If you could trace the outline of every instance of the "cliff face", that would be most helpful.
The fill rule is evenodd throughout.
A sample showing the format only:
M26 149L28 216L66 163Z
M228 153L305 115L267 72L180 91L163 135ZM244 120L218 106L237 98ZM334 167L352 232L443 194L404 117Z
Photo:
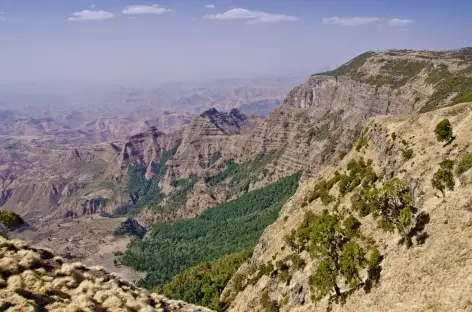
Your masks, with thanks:
M283 311L385 311L386 307L390 311L469 311L472 307L467 290L472 286L471 281L463 278L472 274L472 263L466 255L472 251L472 217L469 198L472 194L470 170L453 173L455 187L446 190L444 199L438 190L433 188L431 180L444 159L452 159L457 165L465 155L472 152L469 138L472 127L472 104L461 104L456 106L414 116L375 117L365 124L363 134L366 145L359 149L350 151L338 165L330 166L316 175L316 179L305 182L283 209L279 219L266 229L254 251L252 258L240 269L223 293L222 300L229 301L234 300L229 311L265 311L261 298L268 295L267 303L271 301ZM333 289L317 303L312 298L311 281L321 260L312 254L290 247L285 238L302 225L307 211L320 215L325 208L330 213L356 217L360 222L358 243L367 250L377 248L383 256L378 283L371 288L366 288L368 267L360 270L361 285L357 288L351 288L338 277L337 282L340 287L341 297L336 297ZM372 159L372 168L382 178L374 184L376 188L395 177L408 183L417 210L414 216L416 233L409 248L403 244L398 231L388 232L381 229L377 220L370 215L364 217L352 206L354 195L366 186L362 184L345 194L340 192L341 182L336 182L328 192L334 199L324 204L321 199L309 201L319 181L332 179L337 171L342 174L347 171L348 163L361 158ZM452 143L446 144L437 141L434 131L438 122L447 117L452 124L455 138ZM282 277L284 267L276 263L295 253L307 263L295 269L293 262L288 262L287 276ZM254 279L262 265L273 265L273 272L267 272ZM406 156L405 149L412 149L412 155Z
M49 250L33 248L19 241L10 241L0 236L0 311L7 311L145 311L210 312L211 310L191 305L180 301L170 300L158 295L150 293L127 282L99 267L87 267L80 263L65 263L64 259L57 257Z
M402 115L431 110L438 107L454 104L468 97L472 88L472 48L450 51L436 51L393 50L378 52L367 52L353 59L334 71L312 75L306 83L292 89L281 106L270 115L254 132L248 140L246 153L265 151L273 149L283 150L281 156L270 165L274 169L276 177L302 169L308 171L308 176L320 170L325 164L336 162L349 150L360 133L361 126L368 118L378 115Z

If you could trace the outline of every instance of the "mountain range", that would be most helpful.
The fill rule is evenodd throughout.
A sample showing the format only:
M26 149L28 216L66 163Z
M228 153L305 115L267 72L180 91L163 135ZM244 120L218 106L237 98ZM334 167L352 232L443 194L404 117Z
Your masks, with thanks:
M99 259L90 259L90 251L99 246L129 245L112 258L113 248L105 256L117 268L125 264L146 275L140 284L171 297L218 310L241 311L384 311L387 305L391 311L466 311L472 307L466 291L472 286L466 278L472 267L466 255L470 250L469 170L472 165L468 140L472 102L472 48L447 51L389 50L365 52L335 70L315 74L280 98L281 88L231 88L230 96L222 97L201 89L186 97L180 97L174 108L192 107L183 114L169 113L172 126L163 126L162 116L153 121L127 117L104 119L82 123L80 112L61 120L51 117L21 119L11 111L3 113L2 138L4 148L1 154L2 209L16 212L33 226L14 235L41 245L59 249L67 244L69 256L99 263ZM109 230L100 233L100 240L68 241L66 227L73 226L80 231L92 230L94 224L104 224L110 220ZM117 94L128 93L127 104L134 97L143 98L142 93L119 90ZM209 287L207 292L192 290L197 281ZM152 109L144 108L133 112L150 117ZM443 140L441 122L452 134ZM233 102L235 96L244 99L245 104ZM106 269L115 270L109 262Z

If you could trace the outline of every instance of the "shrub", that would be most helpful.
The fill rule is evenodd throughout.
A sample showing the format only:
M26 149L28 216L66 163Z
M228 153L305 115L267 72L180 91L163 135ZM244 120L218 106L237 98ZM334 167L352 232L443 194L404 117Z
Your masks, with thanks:
M353 237L358 235L360 226L361 224L354 216L350 215L344 220L343 224L349 237Z
M279 310L279 306L277 302L277 301L270 299L270 297L267 291L265 291L262 295L260 301L260 303L264 309L265 312L278 312Z
M345 278L346 283L351 287L356 287L361 281L359 274L359 270L365 267L366 262L365 257L365 253L363 249L354 241L350 241L343 246L342 254L341 254L339 262L340 270L341 275Z
M402 155L405 160L408 160L412 158L413 156L413 149L408 147L406 147L402 149Z
M369 143L368 139L364 137L360 138L357 142L356 147L356 151L358 152L364 147L368 147L368 143Z
M13 230L21 226L25 223L23 219L17 214L13 212L9 211L0 211L0 222L4 225L7 230Z
M292 233L290 239L292 246L296 246L300 250L307 250L313 258L317 258L321 261L318 266L314 275L310 277L309 282L313 300L318 300L334 291L337 297L342 294L337 283L338 278L344 279L345 283L354 288L361 282L359 275L359 271L365 266L364 251L357 243L351 240L348 229L341 223L338 215L329 213L325 211L318 215L307 213L301 227ZM345 224L356 224L355 220L351 220ZM356 225L352 226L356 229Z
M371 254L368 263L368 279L365 285L369 288L378 283L380 279L380 276L382 269L380 265L383 259L383 256L382 256L377 248L374 248L371 252Z
M388 231L392 231L396 228L408 245L411 245L411 239L409 234L412 224L413 215L416 211L414 200L409 184L396 178L385 183L381 189L375 189L371 195L373 199L373 203L371 207L375 217L380 217L382 228Z
M445 159L440 163L440 167L434 175L431 181L433 188L439 190L445 197L445 189L454 190L455 184L453 172L454 162L453 160Z
M456 173L458 176L464 173L470 169L471 167L472 169L472 153L465 155L459 162L456 169Z
M341 195L344 195L351 191L356 187L362 183L363 187L367 187L371 185L376 182L378 178L372 167L372 160L368 160L366 164L363 158L358 159L357 161L353 159L349 162L347 167L348 173L340 175L339 192L340 190Z
M452 127L451 124L448 119L442 119L437 125L435 129L435 130L436 137L439 142L447 141L445 142L450 141L453 137Z

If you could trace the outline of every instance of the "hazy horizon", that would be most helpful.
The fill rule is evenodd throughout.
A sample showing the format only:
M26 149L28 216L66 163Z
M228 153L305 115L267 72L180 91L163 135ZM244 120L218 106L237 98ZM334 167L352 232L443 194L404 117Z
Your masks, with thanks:
M472 23L467 12L472 11L472 1L457 1L449 4L439 0L397 1L272 1L266 0L254 1L226 0L210 1L190 0L157 2L142 0L61 1L57 0L27 1L0 0L0 39L2 43L2 57L0 61L0 85L7 86L22 84L68 87L85 86L110 86L147 87L169 82L203 81L224 78L244 78L279 75L284 76L304 75L328 67L334 67L365 51L395 48L422 49L454 49L472 45L470 37L466 35Z

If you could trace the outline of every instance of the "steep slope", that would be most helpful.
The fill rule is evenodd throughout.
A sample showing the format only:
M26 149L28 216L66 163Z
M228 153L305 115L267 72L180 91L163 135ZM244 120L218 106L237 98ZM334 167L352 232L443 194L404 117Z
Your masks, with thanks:
M180 301L169 300L163 297L138 288L112 274L108 273L99 267L89 268L80 263L65 263L63 259L55 256L52 252L48 250L31 247L19 241L10 241L0 236L0 311L7 311L141 311L210 312L211 310L187 304Z
M271 114L263 124L255 130L248 143L244 145L247 149L245 153L254 153L274 149L284 150L282 154L271 166L276 177L302 169L315 173L327 163L339 160L350 148L360 133L360 127L368 118L378 115L400 115L430 110L441 106L453 104L470 99L472 87L472 48L449 51L432 51L392 50L364 53L333 71L312 75L306 83L292 89L281 106Z
M468 256L472 251L472 215L470 207L471 188L470 133L472 126L472 104L461 104L419 115L395 117L381 116L369 120L364 127L362 141L336 166L328 167L313 180L305 183L285 206L278 220L266 229L250 260L240 268L223 293L222 300L231 303L230 311L386 311L470 311L472 305L468 291L471 287L472 262ZM328 259L316 252L321 233L309 231L322 230L315 224L324 211L333 216L339 216L343 223L336 226L336 231L352 230L351 234L344 234L343 242L352 241L365 251L350 255L360 263L367 257L367 265L359 267L352 262L341 262L341 268L351 268L332 280L339 288L329 286L318 301L312 297L320 292L320 285L331 285L329 274L320 280L315 277L323 272L320 260ZM414 212L396 225L405 224L403 235L398 231L386 232L380 220L391 220L383 215L383 205L391 205ZM436 125L445 118L451 122L454 134L452 142L438 142L435 133ZM438 177L445 183L445 198L439 190L432 187L432 178ZM346 284L347 271L359 277ZM308 235L305 241L293 240L294 235ZM400 184L395 178L407 183L401 192L397 193ZM380 252L380 256L373 260L374 248ZM391 198L392 201L377 201L377 198ZM453 161L448 169L446 158ZM343 249L343 255L351 249ZM352 222L355 218L361 223ZM301 232L293 234L299 228Z

